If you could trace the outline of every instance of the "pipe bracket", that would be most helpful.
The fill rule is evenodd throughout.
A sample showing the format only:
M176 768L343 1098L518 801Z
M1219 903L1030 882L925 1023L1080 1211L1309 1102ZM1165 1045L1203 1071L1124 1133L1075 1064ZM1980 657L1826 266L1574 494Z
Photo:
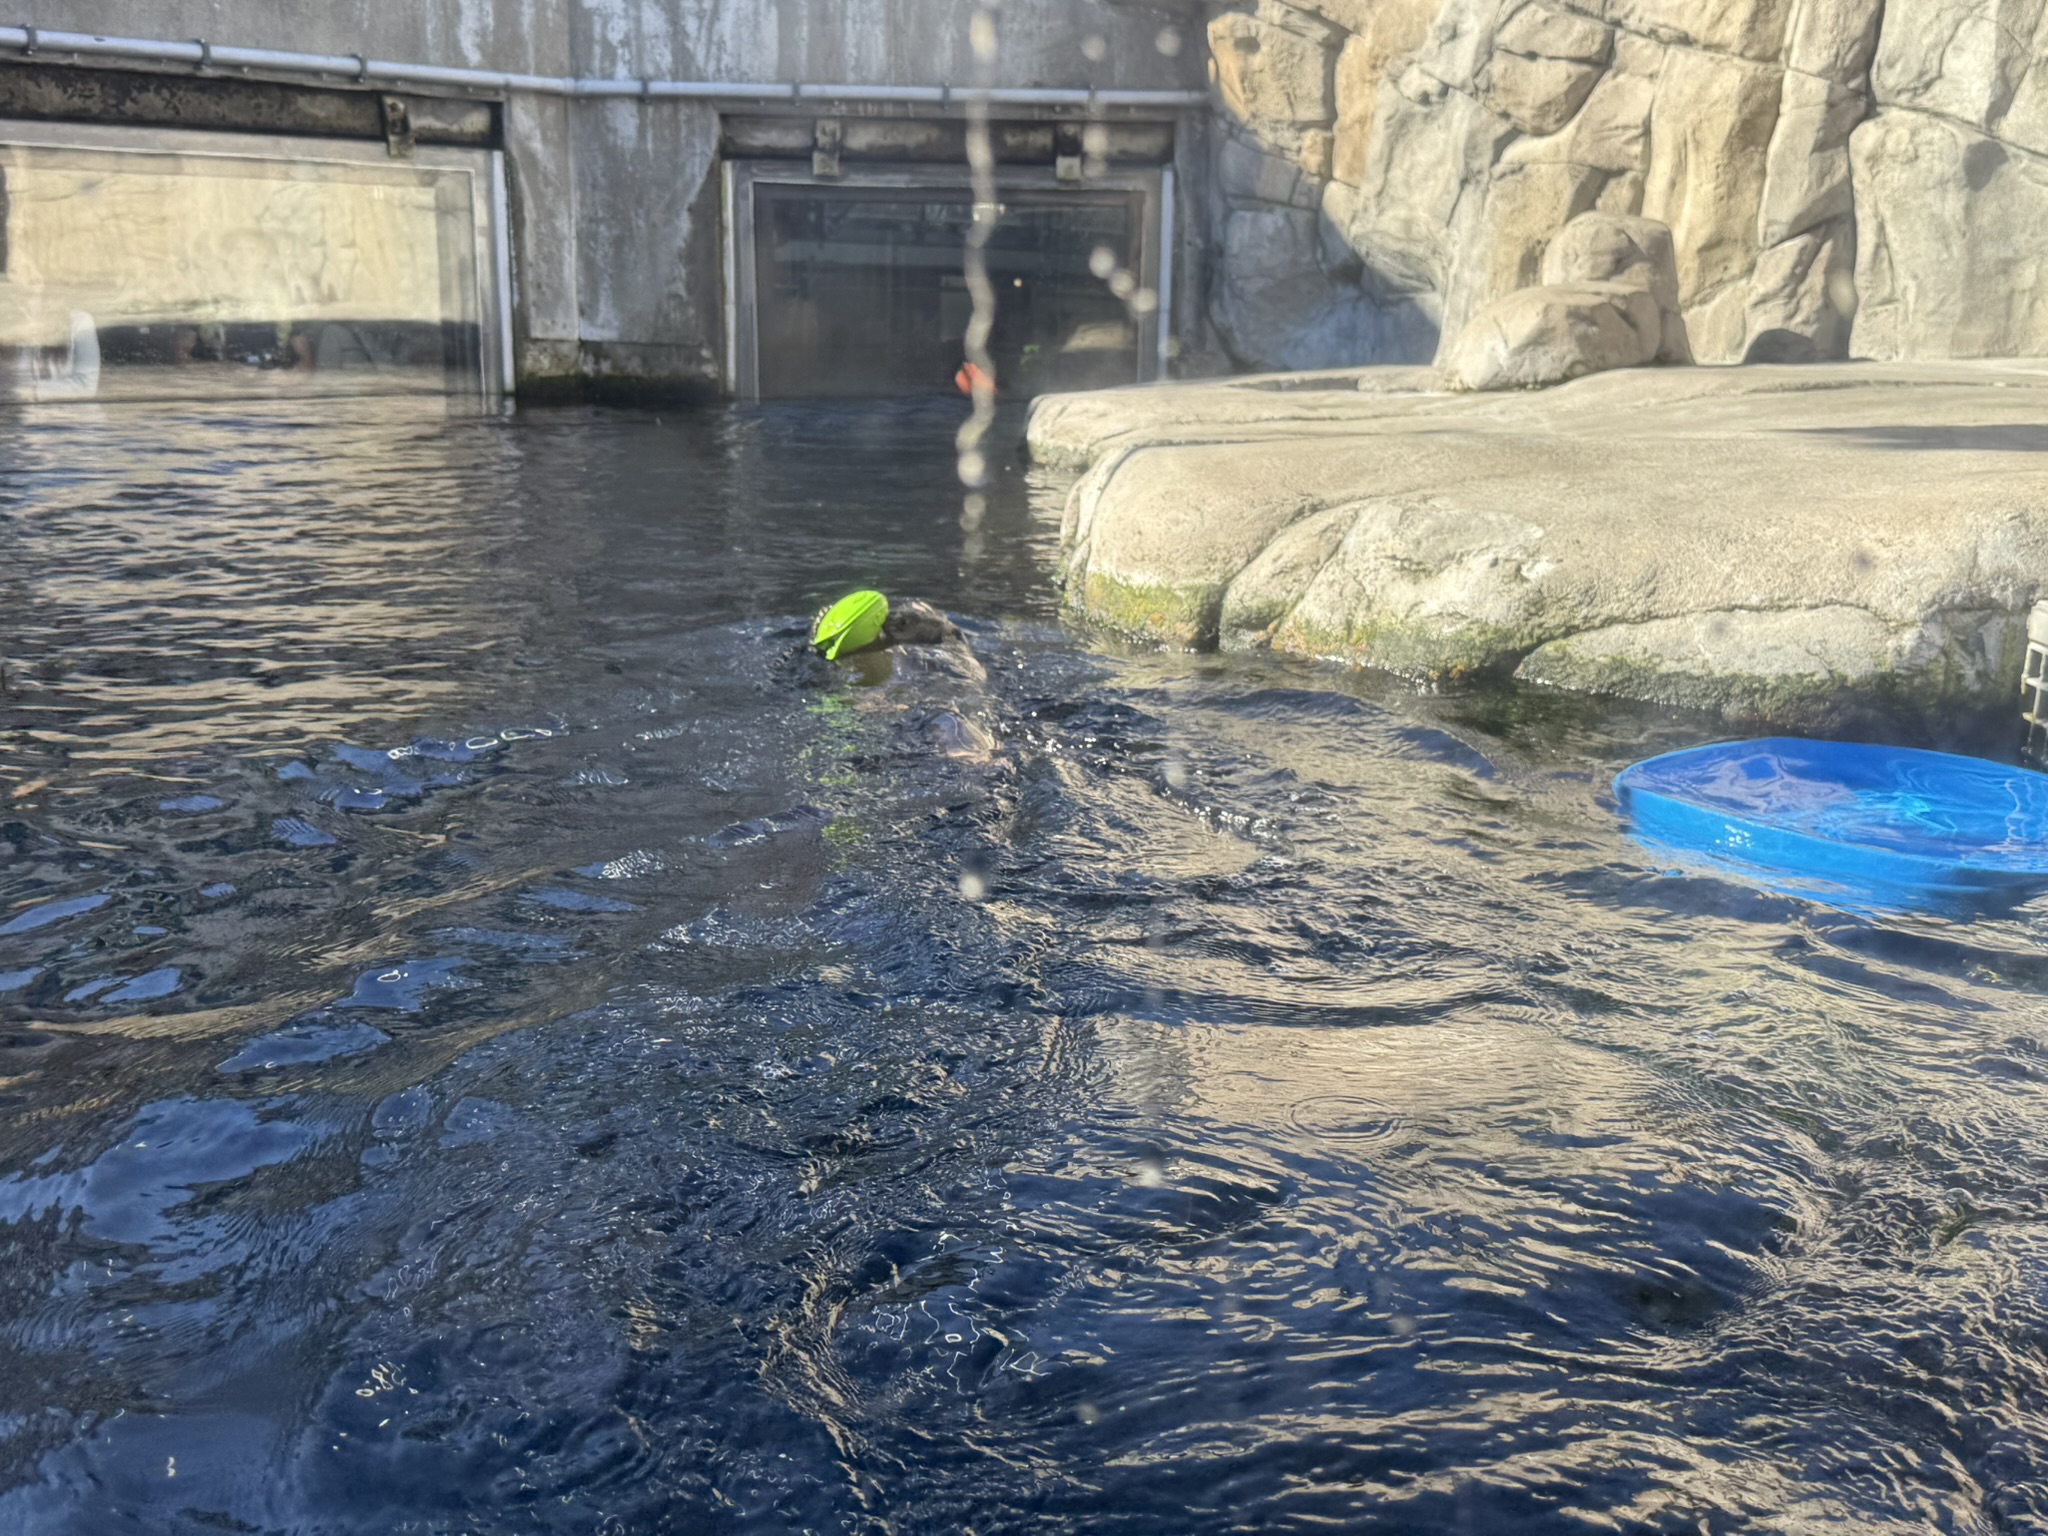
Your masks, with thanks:
M394 159L409 159L413 157L416 142L410 118L409 104L404 97L388 94L383 96L380 104L388 154Z

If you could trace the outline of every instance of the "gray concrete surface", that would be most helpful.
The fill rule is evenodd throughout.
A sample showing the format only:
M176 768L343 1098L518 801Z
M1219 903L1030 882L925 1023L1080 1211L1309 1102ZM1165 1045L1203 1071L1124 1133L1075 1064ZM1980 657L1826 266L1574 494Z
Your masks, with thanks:
M1407 368L1048 397L1035 408L1029 436L1040 458L1087 467L1068 496L1062 539L1065 604L1074 615L1143 638L1190 648L1260 648L1381 668L1432 682L1491 676L1720 710L1737 719L1822 728L1864 708L1938 714L2000 704L2016 688L2027 608L2048 586L2048 362L1637 369L1596 375L1547 392L1489 396L1428 393L1429 375Z
M343 0L285 7L272 0L25 0L9 21L55 29L345 54L549 75L867 84L963 84L977 78L967 31L975 7L949 0L510 0ZM516 272L514 329L517 370L525 388L597 380L711 391L717 387L723 334L717 109L683 101L578 102L514 95L505 102ZM1205 58L1197 19L1178 3L1138 6L1083 0L1037 0L1001 9L996 85L1185 89L1202 85ZM1177 55L1161 52L1158 34L1178 21L1187 42Z

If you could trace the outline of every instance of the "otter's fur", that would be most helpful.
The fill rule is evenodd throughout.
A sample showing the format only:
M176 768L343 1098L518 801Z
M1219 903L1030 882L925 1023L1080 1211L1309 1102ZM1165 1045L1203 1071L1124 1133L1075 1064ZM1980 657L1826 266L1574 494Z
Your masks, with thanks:
M914 598L892 603L878 639L856 652L842 652L839 667L827 662L809 643L798 648L791 658L800 687L826 687L852 676L864 707L900 711L943 757L989 759L996 745L995 733L973 717L987 714L993 703L986 690L987 673L960 626L935 607Z
M965 644L965 636L959 627L943 613L927 603L914 599L891 605L875 645L886 647L904 645L938 645Z

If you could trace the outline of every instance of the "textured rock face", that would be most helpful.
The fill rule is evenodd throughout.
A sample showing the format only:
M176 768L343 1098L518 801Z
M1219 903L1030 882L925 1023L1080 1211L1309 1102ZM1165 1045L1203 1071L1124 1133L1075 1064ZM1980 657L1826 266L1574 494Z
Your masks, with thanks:
M1227 217L1222 244L1222 268L1227 275L1212 306L1215 322L1242 362L1267 370L1306 369L1341 365L1374 351L1382 314L1351 286L1332 281L1321 268L1319 217L1314 211L1289 206L1240 209Z
M1662 317L1661 332L1653 361L1683 365L1693 360L1681 310L1671 231L1653 220L1597 213L1580 216L1560 231L1545 253L1542 270L1543 284L1609 282L1641 287L1656 301Z
M1544 285L1516 291L1488 306L1466 326L1446 359L1445 370L1458 389L1478 391L1531 388L1558 383L1605 370L1640 366L1654 361L1663 343L1663 313L1645 288L1612 282Z
M1454 387L1472 391L1530 388L1563 382L1592 373L1659 362L1683 363L1691 360L1684 318L1680 310L1671 230L1653 220L1593 212L1564 226L1543 256L1542 283L1495 300L1469 321L1445 357L1444 369Z
M2048 228L2048 32L2048 14L2039 0L1888 0L1871 70L1875 115L1856 129L1851 142L1854 199L1862 241L1853 258L1861 301L1852 346L1856 354L1882 358L2048 354L2048 300L2038 293L2042 231Z
M1328 271L1320 207L1331 166L1336 67L1344 32L1306 9L1265 2L1253 13L1226 12L1215 17L1208 30L1213 77L1227 126L1216 147L1215 177L1226 204L1218 240L1220 277L1210 310L1218 331L1239 362L1262 369L1301 369L1348 362L1377 348L1379 313L1355 286Z
M2048 352L2048 293L2041 281L2044 236L2048 236L2048 162L1944 119L1913 112L1885 112L1858 130L1852 150L1865 208L1856 280L1861 299L1853 344L1856 354L1880 358L2008 356Z
M1547 394L1422 394L1415 370L1320 375L1279 391L1255 381L1045 398L1033 411L1033 451L1091 465L1072 490L1063 531L1067 606L1081 617L1176 646L1274 649L1438 679L1491 675L1727 711L1733 717L1796 726L1841 726L1858 710L2010 709L2028 606L2048 584L2048 372L2038 364L1950 364L1641 371L1588 378Z
M1253 9L1217 15L1209 31L1225 128L1217 169L1225 224L1272 207L1315 214L1316 236L1263 244L1275 265L1252 277L1232 264L1227 226L1216 316L1232 351L1253 365L1452 361L1467 323L1511 294L1538 284L1543 254L1561 228L1588 212L1647 217L1670 228L1678 309L1694 358L1716 362L2048 354L2048 308L2035 302L2035 247L2048 221L2048 7L2039 0L1258 0Z
M1225 107L1235 119L1263 130L1316 128L1327 125L1333 118L1331 29L1305 12L1282 6L1262 6L1256 15L1227 12L1215 18L1208 31L1217 87Z

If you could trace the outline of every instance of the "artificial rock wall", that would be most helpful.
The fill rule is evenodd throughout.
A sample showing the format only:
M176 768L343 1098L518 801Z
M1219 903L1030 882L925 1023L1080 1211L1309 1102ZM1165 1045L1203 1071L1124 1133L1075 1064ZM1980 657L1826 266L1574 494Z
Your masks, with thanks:
M1685 331L1699 362L2048 355L2048 0L1260 0L1210 21L1211 70L1224 122L1215 156L1218 258L1210 316L1237 362L1266 369L1432 360L1487 303L1538 282L1546 246L1567 221L1590 210L1650 217L1671 227Z

